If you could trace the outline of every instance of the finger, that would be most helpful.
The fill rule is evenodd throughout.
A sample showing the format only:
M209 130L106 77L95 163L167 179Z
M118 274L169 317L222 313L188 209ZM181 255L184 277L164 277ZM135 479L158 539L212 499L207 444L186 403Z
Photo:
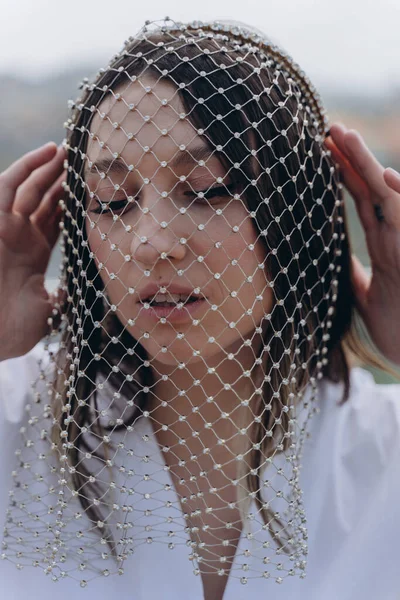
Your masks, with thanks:
M371 228L376 227L377 223L372 204L368 199L370 196L370 190L359 174L355 171L346 155L336 146L337 135L331 136L325 142L326 147L330 150L333 160L338 163L344 184L352 196L355 202L358 215L363 226L366 231L370 230ZM339 144L342 142L339 139Z
M350 130L344 134L344 144L351 163L354 168L366 183L371 190L372 194L379 197L380 199L384 199L388 197L388 189L383 176L384 168L369 149L360 134L355 130Z
M325 140L325 145L331 152L333 158L339 165L339 167L344 171L340 174L347 175L349 184L351 184L351 189L350 191L355 193L359 196L364 195L367 190L367 185L353 167L344 148L344 137L333 134Z
M396 192L400 194L400 175L398 172L391 168L387 168L384 172L384 178L387 185Z
M59 237L60 233L60 222L63 215L63 211L61 207L57 206L54 213L51 218L41 225L40 229L45 238L46 238L49 245L50 249L53 249Z
M59 225L64 213L63 209L59 204L59 200L65 197L65 191L63 187L63 183L66 178L66 172L64 172L58 179L46 195L44 202L40 206L39 210L31 217L31 220L42 233L49 243L50 248L54 247L60 235L60 229Z
M13 208L14 212L17 212L23 216L28 217L38 208L42 201L45 194L64 170L65 151L63 147L59 147L55 155L52 160L35 171L18 189Z
M340 151L347 159L347 151L345 147L344 141L344 137L348 129L344 124L340 123L335 123L330 126L329 134Z
M371 280L371 276L367 272L357 256L353 254L352 257L352 263L351 267L353 288L355 293L357 306L362 316L365 318L367 310L367 294L370 286Z
M66 171L63 171L62 173L49 189L45 195L37 210L31 215L31 220L37 227L42 228L55 214L57 210L59 200L65 196L65 191L63 187L63 184L66 179Z
M14 163L0 175L0 210L4 212L11 212L18 187L30 176L33 171L49 161L56 155L57 147L53 141L39 148L26 154Z

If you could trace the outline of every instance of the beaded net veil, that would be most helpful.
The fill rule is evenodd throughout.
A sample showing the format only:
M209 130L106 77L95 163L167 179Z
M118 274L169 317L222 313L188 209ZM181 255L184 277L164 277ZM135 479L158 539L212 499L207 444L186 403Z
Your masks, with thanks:
M337 292L343 229L341 186L329 153L323 145L328 123L316 90L289 56L251 28L226 22L181 24L168 19L147 23L91 82L83 81L81 98L71 103L65 143L68 153L60 242L63 255L59 285L65 296L54 310L38 377L33 384L14 469L1 556L21 567L35 565L56 581L70 576L85 587L94 578L135 570L135 557L160 544L166 552L183 553L193 564L193 573L237 577L245 585L250 578L261 577L282 582L286 576L306 574L307 528L300 483L302 449L312 415L317 409L318 387L328 360Z

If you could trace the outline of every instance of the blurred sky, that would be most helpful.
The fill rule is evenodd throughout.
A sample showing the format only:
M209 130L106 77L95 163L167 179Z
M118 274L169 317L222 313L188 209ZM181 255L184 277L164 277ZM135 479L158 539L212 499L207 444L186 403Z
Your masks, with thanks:
M270 37L283 46L304 69L317 85L347 87L358 94L380 92L394 87L400 90L400 0L242 0L185 0L145 0L0 0L0 72L14 73L36 78L69 66L93 64L95 69L106 65L113 53L120 50L125 39L136 32L147 19L161 19L167 15L176 20L227 18L243 21L263 29Z

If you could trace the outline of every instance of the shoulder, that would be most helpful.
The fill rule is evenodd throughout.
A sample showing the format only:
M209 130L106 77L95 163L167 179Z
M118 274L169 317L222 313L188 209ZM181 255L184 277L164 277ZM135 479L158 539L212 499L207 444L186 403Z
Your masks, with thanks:
M28 353L20 357L10 359L0 362L0 415L5 421L12 422L18 422L22 419L24 407L31 397L32 393L32 386L39 378L42 370L49 367L49 354L45 349L44 345L41 341Z
M341 419L353 423L366 430L384 426L394 427L398 428L400 423L400 383L386 384L380 384L376 383L371 373L360 367L353 367L350 372L350 389L349 398L344 404L340 404L341 397L334 391L335 384L328 383L325 390L331 410L336 411Z
M385 385L376 383L371 373L361 367L353 367L350 372L350 391L349 398L344 404L340 404L343 392L343 384L334 384L325 380L321 386L320 411L320 426L322 430L329 431L329 437L336 451L336 457L343 461L349 460L353 463L357 463L358 459L365 465L369 464L369 469L378 468L388 464L392 460L400 460L400 383L390 384Z
M314 553L315 565L326 556L335 558L331 564L336 564L333 574L340 567L351 575L351 567L354 556L364 561L368 572L383 570L388 577L390 572L394 580L398 581L398 566L392 560L400 525L400 511L397 500L400 493L400 384L377 384L369 371L355 366L350 373L350 392L348 400L342 404L343 384L336 384L326 380L321 381L317 401L320 410L313 416L311 437L307 440L302 480L305 507L308 511L309 537ZM371 548L381 548L379 560L371 559Z

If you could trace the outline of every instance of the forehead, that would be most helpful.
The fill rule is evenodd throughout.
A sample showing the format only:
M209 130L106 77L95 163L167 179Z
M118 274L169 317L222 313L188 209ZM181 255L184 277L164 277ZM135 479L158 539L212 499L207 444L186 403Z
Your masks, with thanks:
M89 141L87 152L89 160L95 160L100 155L120 154L132 150L143 152L143 148L148 147L154 152L158 152L160 160L165 160L183 144L187 147L194 139L199 137L195 129L185 115L185 110L176 88L172 83L164 82L155 82L147 77L115 88L98 106L91 123L90 130L94 135Z

